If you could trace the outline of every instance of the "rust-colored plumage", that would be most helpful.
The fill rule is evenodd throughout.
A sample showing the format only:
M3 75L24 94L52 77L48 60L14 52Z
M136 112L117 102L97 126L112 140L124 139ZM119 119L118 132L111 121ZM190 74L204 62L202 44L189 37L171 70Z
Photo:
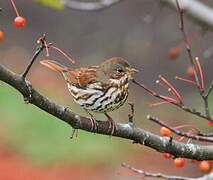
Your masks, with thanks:
M55 71L62 73L68 85L69 90L74 99L74 101L84 108L91 116L92 128L97 130L97 123L89 111L104 113L107 117L110 123L111 133L114 133L115 126L112 120L107 112L117 109L124 104L128 96L128 92L129 82L132 78L136 70L133 68L131 68L127 61L122 58L118 57L114 57L105 61L99 65L95 66L78 68L76 69L70 69L54 61L46 60L41 61L41 64Z

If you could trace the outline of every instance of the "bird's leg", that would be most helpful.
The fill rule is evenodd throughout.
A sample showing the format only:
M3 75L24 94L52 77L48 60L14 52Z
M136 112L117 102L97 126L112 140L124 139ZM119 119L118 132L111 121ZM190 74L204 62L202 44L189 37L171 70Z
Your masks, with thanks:
M109 123L109 129L111 129L111 133L109 134L113 135L117 128L116 129L116 125L111 116L110 116L106 113L104 113L107 118L107 119Z
M91 131L97 132L98 128L98 121L97 123L96 118L92 115L94 114L92 114L87 110L85 108L85 110L90 117L91 125Z

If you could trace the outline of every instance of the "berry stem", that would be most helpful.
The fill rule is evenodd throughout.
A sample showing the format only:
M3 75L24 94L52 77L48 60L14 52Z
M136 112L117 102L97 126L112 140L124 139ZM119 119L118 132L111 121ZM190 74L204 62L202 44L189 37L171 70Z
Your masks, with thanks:
M204 89L204 77L201 65L198 57L196 57L195 60L196 65L197 65L198 71L200 78L200 82L201 80L200 85L201 91L205 90Z
M194 85L196 85L196 82L191 80L187 79L177 76L176 75L175 79L178 80Z
M181 96L178 91L174 88L174 86L170 83L161 75L159 75L160 80L162 80L170 89L171 87L171 92L172 92L175 97L176 95L176 97L181 104L182 104L183 101Z
M54 49L60 53L70 61L71 61L74 65L75 61L63 51L59 48L51 44L52 45L47 46L50 48L53 48Z
M14 1L12 0L11 1L11 3L13 7L17 17L20 16L17 8Z

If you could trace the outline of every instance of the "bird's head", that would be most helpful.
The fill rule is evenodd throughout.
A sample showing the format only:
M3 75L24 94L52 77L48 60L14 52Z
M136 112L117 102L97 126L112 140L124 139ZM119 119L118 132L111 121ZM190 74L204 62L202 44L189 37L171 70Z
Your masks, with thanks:
M133 79L134 74L139 71L135 69L130 66L128 62L124 59L120 57L114 57L106 60L100 65L98 70L99 74L100 75L105 77L103 78L114 80L118 80L125 79L129 80Z

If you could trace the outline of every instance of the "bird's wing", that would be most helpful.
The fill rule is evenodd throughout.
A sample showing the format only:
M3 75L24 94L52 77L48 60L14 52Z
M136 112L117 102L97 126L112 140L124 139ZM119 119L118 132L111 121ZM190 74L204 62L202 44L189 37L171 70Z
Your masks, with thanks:
M63 73L64 76L67 82L73 85L84 88L89 84L96 82L97 82L97 76L96 74L97 66L91 66L93 67L85 68L80 68L71 70L64 72Z

